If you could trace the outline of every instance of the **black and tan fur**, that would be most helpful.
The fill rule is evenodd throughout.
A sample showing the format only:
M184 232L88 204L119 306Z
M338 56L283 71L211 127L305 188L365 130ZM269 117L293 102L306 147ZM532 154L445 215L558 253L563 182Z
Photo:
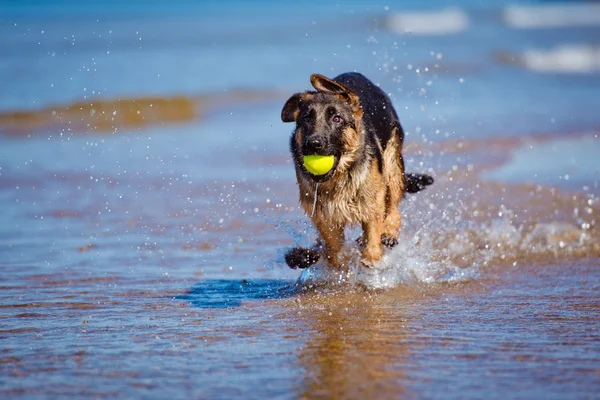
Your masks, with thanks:
M428 175L410 174L405 177L402 150L404 134L396 113L387 95L360 73L345 73L332 80L318 74L311 75L311 84L317 90L294 94L283 107L281 119L285 122L296 122L296 127L291 138L290 147L295 166L300 196L300 203L320 234L318 244L312 249L295 248L285 256L289 267L306 267L314 263L322 256L332 265L338 267L344 266L344 260L340 260L340 252L344 243L344 229L346 225L360 224L363 230L362 243L362 263L369 267L382 258L382 244L396 245L401 222L398 205L406 191L415 193L434 181ZM326 175L316 176L307 171L303 164L303 156L312 154L334 155L334 167ZM314 209L315 189L317 198Z

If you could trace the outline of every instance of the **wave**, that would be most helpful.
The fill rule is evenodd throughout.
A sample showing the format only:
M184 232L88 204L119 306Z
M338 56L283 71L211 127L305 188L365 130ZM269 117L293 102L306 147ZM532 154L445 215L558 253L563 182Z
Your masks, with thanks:
M498 53L496 57L499 62L515 64L535 72L546 73L579 74L587 74L598 73L600 70L600 46L589 44L572 44L568 45L563 45L550 49L532 49L524 51L522 54L515 54L504 52Z
M470 24L470 20L467 14L462 10L455 8L416 12L404 12L389 15L386 20L386 25L389 31L399 34L429 35L445 35L458 33L467 29Z
M526 29L559 28L578 26L596 26L600 24L600 5L586 2L572 4L530 5L523 6L521 5L512 5L508 6L504 9L503 16L504 22L510 27L518 29Z

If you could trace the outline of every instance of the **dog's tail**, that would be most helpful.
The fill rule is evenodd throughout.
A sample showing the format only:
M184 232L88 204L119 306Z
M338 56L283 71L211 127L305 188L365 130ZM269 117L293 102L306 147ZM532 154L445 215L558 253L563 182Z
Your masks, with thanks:
M420 191L425 189L426 186L433 184L434 180L430 175L414 173L405 173L405 192L410 193L416 193Z

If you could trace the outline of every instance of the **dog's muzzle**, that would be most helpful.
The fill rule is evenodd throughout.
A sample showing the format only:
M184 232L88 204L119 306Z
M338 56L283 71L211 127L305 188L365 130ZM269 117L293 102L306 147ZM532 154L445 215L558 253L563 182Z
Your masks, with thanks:
M306 139L303 148L303 154L308 155L328 155L326 151L324 151L328 148L325 138L316 136L318 137L313 136Z

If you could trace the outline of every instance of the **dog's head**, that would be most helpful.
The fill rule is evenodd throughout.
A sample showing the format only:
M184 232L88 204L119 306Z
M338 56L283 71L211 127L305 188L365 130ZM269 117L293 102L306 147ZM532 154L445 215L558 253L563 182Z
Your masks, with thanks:
M328 180L338 171L346 170L354 160L355 154L364 143L360 133L360 124L363 115L358 96L343 85L318 74L312 74L311 79L311 85L317 90L294 94L285 104L282 110L281 117L283 122L296 122L296 127L292 140L292 151L296 164L303 175L319 182ZM309 155L334 155L334 167L324 175L313 175L303 167L303 157Z

